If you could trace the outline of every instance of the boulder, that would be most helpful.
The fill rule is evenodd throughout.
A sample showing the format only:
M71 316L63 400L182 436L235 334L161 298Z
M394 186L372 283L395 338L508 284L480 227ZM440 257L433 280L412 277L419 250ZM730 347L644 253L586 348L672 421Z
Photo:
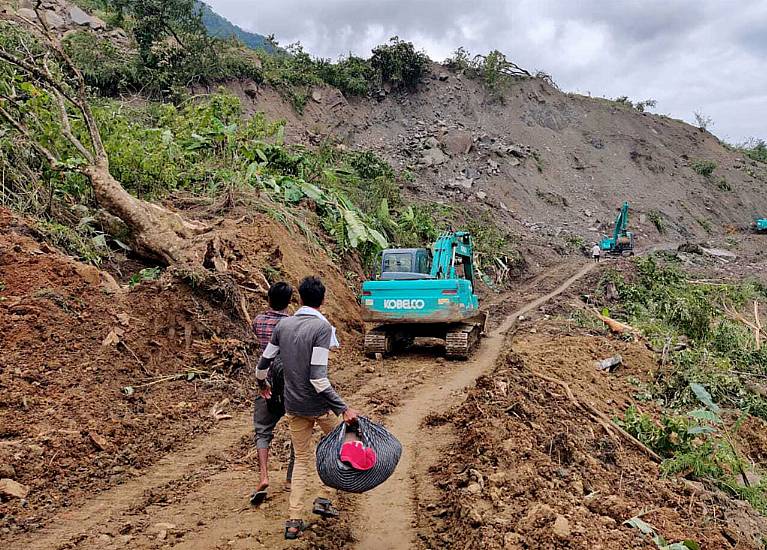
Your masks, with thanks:
M526 152L518 145L511 145L506 148L506 152L516 157L520 158L524 158L528 156Z
M467 492L470 494L476 495L481 493L482 492L482 488L480 484L478 483L470 483L467 488Z
M76 6L71 6L68 11L69 17L71 21L75 24L80 25L88 25L91 20L91 16L80 8Z
M63 17L56 13L52 11L45 11L43 15L49 27L53 29L58 29L66 27L66 22Z
M424 148L431 149L440 148L440 143L435 137L431 136L425 140L424 144Z
M96 30L101 30L105 29L107 25L104 21L97 17L91 15L88 25L91 29Z
M322 91L318 89L314 89L311 94L312 100L316 102L317 103L321 103L322 101L323 96Z
M479 178L481 174L480 171L475 168L471 167L466 167L462 172L462 173L466 178L471 179L475 179Z
M253 100L257 99L258 93L258 88L255 82L251 81L244 85L243 90L246 96Z
M94 286L100 285L100 271L93 266L77 262L72 262L73 267L78 276L88 284Z
M441 141L448 152L455 154L467 154L471 150L473 143L473 139L471 133L465 130L452 130L442 137Z
M25 8L20 8L17 12L18 16L31 21L36 21L37 19L36 13L33 9Z
M450 182L446 184L446 187L450 188L467 189L465 190L471 189L473 183L472 179L461 176Z
M5 478L0 480L0 495L6 498L14 498L25 499L29 492L28 487L11 479Z
M729 251L721 249L715 248L709 248L701 247L701 251L705 254L714 257L719 258L736 259L737 255Z
M428 167L438 166L447 162L449 158L440 148L436 148L425 149L422 155L421 162Z

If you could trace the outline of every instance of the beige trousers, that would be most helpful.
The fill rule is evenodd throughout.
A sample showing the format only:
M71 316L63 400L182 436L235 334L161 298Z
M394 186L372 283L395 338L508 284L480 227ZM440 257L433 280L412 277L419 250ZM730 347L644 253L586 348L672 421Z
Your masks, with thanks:
M309 467L313 455L312 448L312 437L314 428L317 424L325 435L334 429L340 420L334 413L330 412L318 417L306 417L287 414L291 440L295 454L295 463L292 478L289 502L289 519L302 519L304 510L304 503ZM331 497L331 489L322 484L321 496L327 498Z

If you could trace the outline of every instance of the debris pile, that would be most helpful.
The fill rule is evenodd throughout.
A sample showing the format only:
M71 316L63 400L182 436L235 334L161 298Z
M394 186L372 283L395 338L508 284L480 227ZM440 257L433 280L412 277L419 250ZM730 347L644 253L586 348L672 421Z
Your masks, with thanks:
M193 347L197 352L201 361L206 367L210 371L230 376L236 373L241 369L246 367L250 367L251 364L249 352L252 344L233 338L222 338L214 335L210 340L204 341L197 340L193 343Z

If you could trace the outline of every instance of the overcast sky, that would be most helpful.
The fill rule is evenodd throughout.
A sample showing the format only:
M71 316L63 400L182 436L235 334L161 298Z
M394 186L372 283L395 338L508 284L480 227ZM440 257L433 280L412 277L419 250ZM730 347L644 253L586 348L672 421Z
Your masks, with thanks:
M693 111L701 111L715 121L710 130L728 141L739 142L751 137L767 138L767 0L282 0L272 1L236 0L206 0L213 9L244 29L263 34L274 33L282 46L299 40L309 53L331 59L350 52L368 58L371 48L395 35L414 43L434 60L442 61L461 45L473 54L498 49L523 68L548 72L563 90L608 97L626 95L635 100L657 99L655 111L693 122Z

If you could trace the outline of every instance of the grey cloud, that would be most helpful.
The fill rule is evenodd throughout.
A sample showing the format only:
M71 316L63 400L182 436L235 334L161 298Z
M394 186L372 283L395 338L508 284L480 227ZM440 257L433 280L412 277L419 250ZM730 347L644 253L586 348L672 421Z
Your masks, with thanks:
M282 44L300 41L309 53L333 59L350 52L367 57L371 48L395 35L411 41L439 62L461 45L476 54L498 49L524 68L548 71L564 90L609 97L627 95L634 99L657 99L657 111L690 121L695 110L701 109L715 120L714 131L727 140L740 141L752 136L767 137L767 63L767 1L735 2L728 0L370 0L284 0L280 2L258 2L243 0L209 0L209 4L218 12L245 29L264 34L274 33Z

